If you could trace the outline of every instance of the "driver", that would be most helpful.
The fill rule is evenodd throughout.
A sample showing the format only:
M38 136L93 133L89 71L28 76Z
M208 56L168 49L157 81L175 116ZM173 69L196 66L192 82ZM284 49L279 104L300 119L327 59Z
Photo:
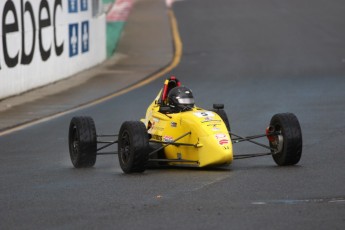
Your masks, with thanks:
M194 108L195 101L191 90L189 88L182 86L178 86L172 89L171 89L168 95L168 104L170 108L171 108L173 113L181 112L191 110Z

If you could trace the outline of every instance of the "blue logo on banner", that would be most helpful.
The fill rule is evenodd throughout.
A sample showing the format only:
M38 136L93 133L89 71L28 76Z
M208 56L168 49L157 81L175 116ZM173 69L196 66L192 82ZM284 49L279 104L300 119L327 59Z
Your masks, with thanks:
M88 9L88 0L81 0L80 3L80 7L81 11L87 11Z
M74 23L76 24L69 24L69 55L70 57L74 56L78 54L78 23Z
M69 57L71 57L88 52L89 52L90 48L90 25L88 20L86 21L81 21L72 23L68 25L69 33ZM89 6L88 1L90 0L67 0L68 4L68 12L72 14L78 13L78 11L85 16L86 16L84 12L89 10Z
M89 23L88 21L84 21L83 23L82 21L81 28L81 37L82 49L82 53L88 52L89 50Z
M78 0L68 0L68 12L70 13L74 13L78 12Z

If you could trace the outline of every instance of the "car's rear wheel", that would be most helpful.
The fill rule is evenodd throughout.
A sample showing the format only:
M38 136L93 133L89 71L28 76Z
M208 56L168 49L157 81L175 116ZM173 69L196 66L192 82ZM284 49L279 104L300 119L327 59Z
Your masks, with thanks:
M214 104L212 109L210 110L216 113L220 116L227 128L228 132L231 132L231 130L229 122L228 117L224 109L224 105L222 104Z
M97 145L97 138L95 125L93 119L90 117L73 117L70 123L69 130L69 148L70 156L72 163L75 168L82 168L95 166L94 165L96 161Z
M124 173L144 172L146 168L149 156L148 157L149 149L149 140L147 131L145 126L142 122L138 121L128 121L123 123L120 129L118 143L118 156L120 165Z
M297 118L294 114L290 113L280 113L282 114L277 114L273 116L271 120L270 125L271 132L279 134L273 137L270 142L270 147L278 149L272 156L277 165L281 166L292 165L297 164L300 160L302 153L302 134L300 124Z

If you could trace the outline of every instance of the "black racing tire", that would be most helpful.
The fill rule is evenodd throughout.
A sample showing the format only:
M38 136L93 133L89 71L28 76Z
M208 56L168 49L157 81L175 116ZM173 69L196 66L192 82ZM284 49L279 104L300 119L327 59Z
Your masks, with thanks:
M227 128L228 132L231 132L230 124L228 118L228 117L224 109L214 109L210 110L218 114L221 118L225 124Z
M145 124L139 121L127 121L122 124L120 129L118 141L118 155L120 166L124 173L143 173L146 169L149 157L149 139Z
M95 125L93 119L90 117L80 116L82 117L73 117L70 123L69 130L69 148L70 156L72 163L75 168L85 168L94 166L96 162L97 150L97 138Z
M277 165L282 166L295 165L300 161L302 153L302 134L300 124L297 118L294 114L290 113L280 113L282 114L277 114L272 117L270 124L271 128L272 126L276 132L280 132L283 137L283 145L281 151L272 155L274 160ZM271 142L270 144L271 148L272 146Z

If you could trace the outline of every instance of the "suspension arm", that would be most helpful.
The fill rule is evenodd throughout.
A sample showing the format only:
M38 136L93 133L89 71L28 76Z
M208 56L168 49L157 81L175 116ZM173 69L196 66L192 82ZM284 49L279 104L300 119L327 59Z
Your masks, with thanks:
M96 143L107 143L107 144L101 147L96 150L97 152L112 145L119 142L118 141L118 140L110 142L106 142L102 141Z
M152 140L148 142L163 144L168 144L176 146L185 146L198 147L198 146L197 144L183 143L179 143L175 142L175 143L170 142L158 141Z
M234 138L231 140L235 142L233 143L237 143L249 140L257 139L259 138L266 137L266 134L262 134L262 135L246 136L248 137L240 138Z
M256 153L254 154L246 154L234 155L234 159L243 159L257 157L271 155L274 153Z
M265 135L259 135L248 137L243 137L238 135L231 132L228 133L231 135L237 137L237 139L234 139L234 143L238 143L243 141L247 141L262 147L273 151L276 151L276 149L270 147L270 146L262 144L258 142L252 140L252 139L256 139L257 138L267 136Z

